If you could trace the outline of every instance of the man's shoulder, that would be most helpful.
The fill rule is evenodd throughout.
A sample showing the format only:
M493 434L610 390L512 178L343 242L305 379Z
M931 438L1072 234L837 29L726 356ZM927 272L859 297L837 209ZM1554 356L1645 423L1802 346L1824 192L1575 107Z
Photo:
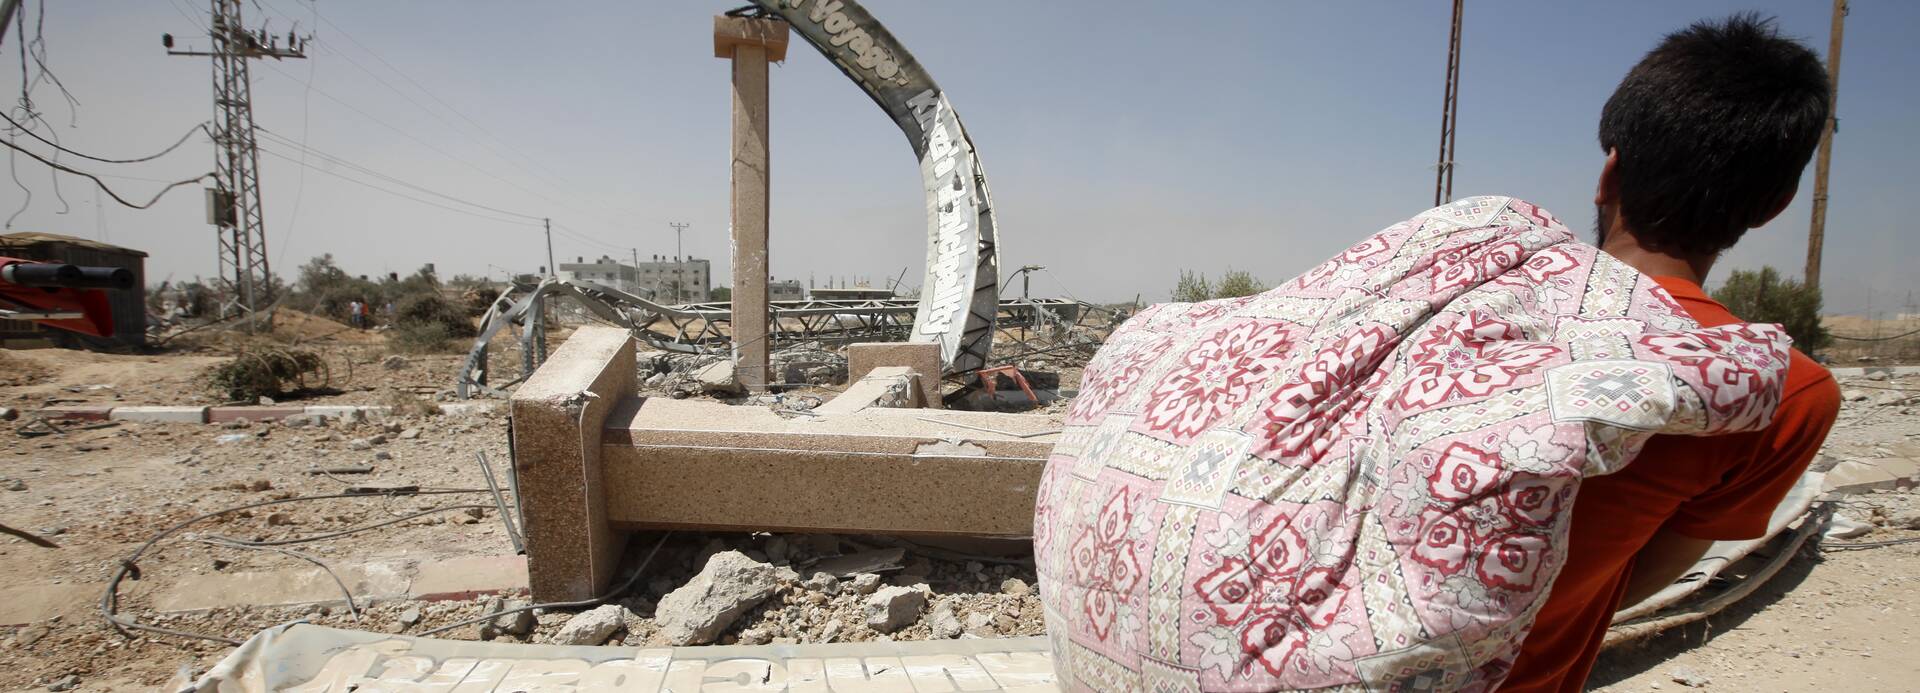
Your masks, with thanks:
M1786 379L1783 385L1780 403L1773 418L1777 427L1782 424L1792 425L1817 424L1816 428L1823 431L1837 418L1842 398L1839 386L1830 371L1800 351L1796 349L1791 351Z

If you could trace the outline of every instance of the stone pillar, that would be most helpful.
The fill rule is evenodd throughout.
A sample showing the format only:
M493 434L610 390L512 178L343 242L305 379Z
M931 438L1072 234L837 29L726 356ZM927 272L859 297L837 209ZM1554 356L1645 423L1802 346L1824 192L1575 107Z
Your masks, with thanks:
M768 288L769 268L768 245L769 146L768 62L784 60L788 41L788 24L778 18L715 16L714 33L715 57L731 58L733 90L732 107L731 219L733 288L731 327L735 368L739 382L750 391L763 391L768 381Z

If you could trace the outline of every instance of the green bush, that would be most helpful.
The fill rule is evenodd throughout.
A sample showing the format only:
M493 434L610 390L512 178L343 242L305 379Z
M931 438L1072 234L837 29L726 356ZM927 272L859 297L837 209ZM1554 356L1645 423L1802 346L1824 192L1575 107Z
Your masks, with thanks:
M446 338L470 338L477 335L477 330L465 309L435 292L409 294L396 303L395 329L405 329L428 325L436 325L442 327Z
M390 330L387 334L388 347L394 351L405 353L435 353L449 351L452 347L452 338L444 324L428 322L407 323L403 322Z
M1217 285L1212 284L1203 273L1182 270L1178 281L1172 293L1172 300L1176 302L1196 302L1224 298L1235 298L1255 295L1270 289L1248 271L1227 270Z
M1172 293L1172 301L1187 303L1209 300L1212 296L1211 286L1203 274L1186 270L1182 270L1178 281Z
M1757 271L1735 270L1719 288L1712 292L1712 297L1727 307L1730 312L1743 320L1759 323L1777 323L1783 326L1800 350L1810 355L1831 343L1831 337L1821 322L1822 297L1818 287L1806 285L1799 281L1782 278L1773 267L1764 267Z

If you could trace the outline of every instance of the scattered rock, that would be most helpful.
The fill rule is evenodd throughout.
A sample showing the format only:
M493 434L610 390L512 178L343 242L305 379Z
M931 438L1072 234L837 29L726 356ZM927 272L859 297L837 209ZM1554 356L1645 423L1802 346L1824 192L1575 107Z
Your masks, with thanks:
M815 592L830 596L837 595L841 589L840 581L835 576L825 573L815 573L802 583L803 587L811 592Z
M393 355L385 359L382 363L383 367L388 370L398 370L406 367L409 363L407 359L397 355Z
M881 578L878 574L862 573L851 576L847 582L847 586L856 594L865 595L874 593L879 587L881 583Z
M276 404L276 401L270 397L263 395L257 397L257 404L263 406L271 406Z
M1841 394L1844 401L1863 401L1868 399L1870 395L1865 391L1854 389L1843 389Z
M405 626L410 627L419 623L422 618L421 610L417 607L409 607L402 611L398 617L399 622Z
M504 613L496 617L490 622L492 627L503 633L520 636L524 636L532 632L536 622L533 612L524 610L513 613ZM523 609L531 604L524 600L509 600L502 605L503 610Z
M659 388L667 381L667 373L654 373L645 380L645 386L651 388Z
M1704 687L1711 683L1711 678L1703 675L1687 667L1676 667L1668 672L1671 680L1684 686L1697 688Z
M5 407L0 407L0 421L12 421L17 419L19 415L19 411L17 409Z
M267 516L266 521L269 526L280 526L289 525L293 523L291 515L285 512L273 512Z
M419 438L421 434L421 429L417 428L409 428L402 431L397 434L399 439L411 440Z
M235 433L231 434L226 434L216 437L216 443L221 444L227 444L246 441L254 438L251 435L242 433Z
M832 619L822 626L818 641L822 643L829 643L834 642L844 629L844 623L837 619Z
M772 536L764 543L764 551L771 562L782 563L788 561L788 545L785 539L779 536Z
M50 629L45 625L36 623L21 630L15 637L13 642L15 647L30 647L50 633Z
M962 634L965 630L956 614L954 613L951 603L943 603L937 607L928 619L930 629L933 637L937 639L948 639L955 638Z
M11 479L6 482L5 488L10 491L23 491L27 490L28 486L23 480L17 479Z
M371 450L374 444L368 439L362 438L356 438L349 441L348 445L350 449L358 451ZM223 439L228 436L222 436Z
M1001 583L1000 589L1002 593L1014 596L1024 596L1031 593L1031 587L1024 581L1018 578L1008 578Z
M70 690L78 686L80 682L78 675L73 674L69 674L47 685L47 690L57 692Z
M1920 510L1904 510L1895 513L1889 518L1888 525L1895 528L1914 530L1920 530Z
M667 645L680 646L710 643L740 616L772 595L778 587L778 580L772 566L752 560L738 551L725 551L712 555L701 571L686 584L663 597L656 608L655 620Z
M926 603L926 595L921 591L911 587L891 586L879 590L867 598L863 604L863 612L866 624L874 630L883 633L891 633L917 621Z
M463 509L462 513L457 519L462 524L475 524L485 517L485 511L480 508L470 508Z
M618 604L607 604L579 614L569 619L553 637L552 644L597 646L605 642L624 625L626 612L624 607Z
M969 615L965 620L965 626L966 632L979 636L990 637L996 634L993 629L994 616L982 612L978 612Z

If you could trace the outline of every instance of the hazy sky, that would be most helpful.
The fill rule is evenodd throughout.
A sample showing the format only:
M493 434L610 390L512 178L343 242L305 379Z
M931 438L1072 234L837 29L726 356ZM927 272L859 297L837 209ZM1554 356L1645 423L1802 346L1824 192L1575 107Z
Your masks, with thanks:
M1179 270L1247 269L1271 283L1295 275L1368 233L1431 206L1448 24L1448 2L1062 3L871 1L867 3L949 93L977 145L998 208L1004 267L1044 264L1033 291L1097 301L1165 300ZM515 214L553 217L560 257L674 253L672 221L687 221L686 251L727 264L729 65L711 54L711 18L731 3L262 0L247 3L248 21L284 34L293 18L316 35L308 60L255 63L254 108L263 137L262 173L271 260L280 273L329 251L352 273L408 272L430 261L445 275L534 271L547 253L537 224L465 206L305 154L293 142L410 184ZM1748 8L1778 15L1783 29L1825 53L1830 5L1822 0L1593 3L1467 0L1455 195L1510 194L1542 204L1585 233L1591 227L1598 110L1620 77L1662 35L1694 20ZM779 278L920 278L926 230L917 167L901 134L856 87L796 37L789 59L772 72L772 270ZM1920 4L1896 0L1854 0L1846 38L1824 276L1831 312L1900 311L1920 287L1911 220L1920 218L1920 78ZM33 96L66 145L117 159L155 152L212 115L207 58L167 57L158 35L203 49L206 3L195 0L49 2L44 34L48 64L81 103L74 112L45 84ZM32 196L0 180L0 216L26 205L11 227L101 238L150 251L149 280L215 273L215 243L197 190L179 190L147 212L99 205L89 182L63 175L64 215L46 167L20 156L13 169ZM1797 200L1775 223L1751 233L1720 267L1776 266L1796 276L1803 266L1812 170ZM73 164L86 170L160 181L211 171L213 148L201 137L150 165ZM0 88L18 94L18 35L0 44ZM145 199L158 183L110 177L114 189ZM375 187L479 214L482 218L391 196Z

